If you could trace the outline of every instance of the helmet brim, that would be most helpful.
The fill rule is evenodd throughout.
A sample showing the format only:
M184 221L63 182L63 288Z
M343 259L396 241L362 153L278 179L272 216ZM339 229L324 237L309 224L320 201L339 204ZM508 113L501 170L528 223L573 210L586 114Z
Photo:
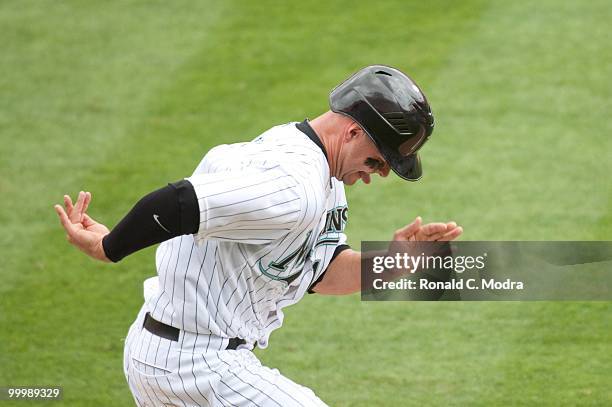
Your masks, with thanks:
M411 154L407 156L403 156L393 150L382 147L380 151L392 170L401 178L408 181L417 181L421 179L423 172L420 157L417 153Z

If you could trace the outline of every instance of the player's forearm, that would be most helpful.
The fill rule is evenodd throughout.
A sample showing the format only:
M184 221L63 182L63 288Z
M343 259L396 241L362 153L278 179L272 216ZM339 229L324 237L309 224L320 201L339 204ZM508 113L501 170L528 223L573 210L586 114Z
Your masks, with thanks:
M323 279L314 287L314 291L319 294L332 295L345 295L354 293L360 291L361 287L361 257L360 252L348 249L338 255L329 265Z
M149 194L142 198L132 209L115 227L110 233L103 238L102 244L106 257L115 262L137 251L172 238L182 235L196 233L199 226L199 211L197 199L192 185L188 181L183 180L160 189Z
M352 250L345 250L332 261L328 267L323 280L316 285L313 290L318 294L333 295L346 295L361 291L362 286L371 286L369 281L362 282L362 275L361 271L362 261L368 262L368 258L372 258L376 256L384 256L388 255L388 251L370 251L362 254L361 252ZM391 271L377 276L376 278L385 281L392 281L407 275L411 274L411 270L401 269ZM365 277L373 277L372 273L368 273Z

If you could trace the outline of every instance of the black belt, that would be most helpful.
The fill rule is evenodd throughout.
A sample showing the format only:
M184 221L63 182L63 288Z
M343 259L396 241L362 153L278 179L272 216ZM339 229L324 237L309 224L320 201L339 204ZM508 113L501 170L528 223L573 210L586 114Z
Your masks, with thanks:
M156 320L150 316L150 313L146 313L143 325L145 329L151 333L163 338L174 341L178 341L180 331L179 329L165 324ZM236 350L239 345L246 344L246 340L239 338L230 338L226 350Z

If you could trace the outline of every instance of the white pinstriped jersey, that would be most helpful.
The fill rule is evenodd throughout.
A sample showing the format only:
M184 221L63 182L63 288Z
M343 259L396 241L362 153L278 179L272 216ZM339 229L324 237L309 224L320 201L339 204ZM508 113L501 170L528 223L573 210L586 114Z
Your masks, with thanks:
M263 348L267 346L270 333L283 324L283 308L300 300L311 286L325 271L337 246L347 241L343 232L347 218L347 206L343 183L330 176L327 160L322 150L292 122L268 130L251 142L217 146L206 155L189 180L195 188L200 210L200 228L197 234L178 237L162 243L157 250L156 263L159 279L159 291L148 300L147 306L154 318L167 324L190 332L207 333L223 337L240 337Z

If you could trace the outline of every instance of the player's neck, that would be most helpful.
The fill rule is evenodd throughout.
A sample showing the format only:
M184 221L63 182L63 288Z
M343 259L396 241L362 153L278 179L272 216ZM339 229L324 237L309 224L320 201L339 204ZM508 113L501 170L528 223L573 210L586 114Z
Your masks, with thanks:
M336 123L337 119L336 114L328 111L309 122L311 126L321 141L327 154L327 159L331 176L338 178L338 158L341 147L342 141L338 131L339 125Z

